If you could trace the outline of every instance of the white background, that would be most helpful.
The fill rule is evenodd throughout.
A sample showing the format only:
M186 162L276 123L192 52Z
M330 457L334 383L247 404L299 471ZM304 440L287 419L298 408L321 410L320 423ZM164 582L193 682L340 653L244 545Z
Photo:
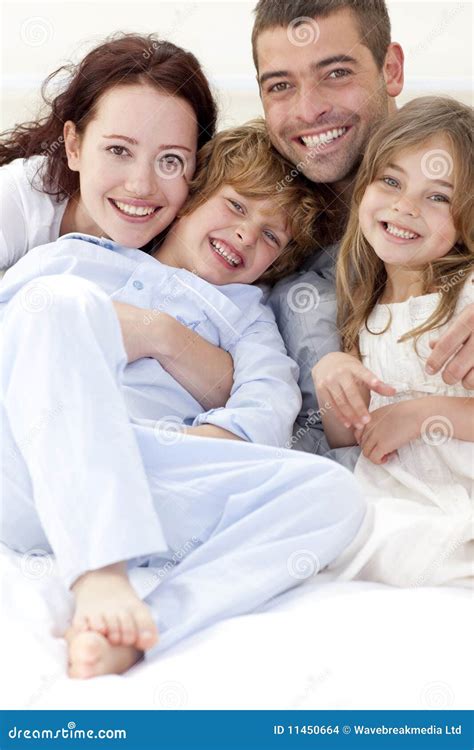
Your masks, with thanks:
M220 126L237 124L261 113L251 53L250 40L255 2L224 0L217 2L165 2L158 0L121 3L113 0L42 2L7 2L3 4L3 25L1 42L2 86L1 130L35 117L40 99L38 95L42 79L66 61L76 61L113 31L154 32L194 52L211 80L220 105ZM401 43L406 53L406 84L400 103L424 93L447 93L471 104L472 56L472 4L468 2L445 2L389 0L388 5L392 21L392 39Z

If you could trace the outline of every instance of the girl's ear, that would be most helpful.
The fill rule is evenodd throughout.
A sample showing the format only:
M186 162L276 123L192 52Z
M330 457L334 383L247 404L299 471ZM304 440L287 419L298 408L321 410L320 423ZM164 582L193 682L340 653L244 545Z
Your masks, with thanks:
M80 163L80 140L74 122L69 120L65 122L63 129L63 135L67 159L69 168L73 171L79 171Z

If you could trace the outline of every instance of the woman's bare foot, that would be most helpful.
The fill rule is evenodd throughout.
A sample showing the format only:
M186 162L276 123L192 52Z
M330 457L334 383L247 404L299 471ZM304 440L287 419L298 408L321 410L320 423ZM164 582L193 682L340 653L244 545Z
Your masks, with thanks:
M100 633L92 631L78 631L71 627L66 631L65 636L68 646L68 675L72 678L80 678L84 679L109 674L122 674L142 658L143 653L132 646L113 646L105 636Z
M141 601L130 584L127 574L125 563L119 563L96 570L87 572L76 580L70 588L75 596L76 603L71 630L76 631L94 631L107 637L112 646L134 647L137 651L144 651L153 647L158 639L158 632L148 606Z

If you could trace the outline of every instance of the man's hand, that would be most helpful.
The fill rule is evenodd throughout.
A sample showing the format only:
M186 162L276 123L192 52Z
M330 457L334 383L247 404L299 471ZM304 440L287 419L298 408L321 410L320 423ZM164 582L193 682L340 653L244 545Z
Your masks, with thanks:
M432 352L426 363L426 372L431 375L443 370L442 377L446 384L451 385L461 382L464 388L474 391L474 303L467 306L452 323L440 339L436 341L430 341Z

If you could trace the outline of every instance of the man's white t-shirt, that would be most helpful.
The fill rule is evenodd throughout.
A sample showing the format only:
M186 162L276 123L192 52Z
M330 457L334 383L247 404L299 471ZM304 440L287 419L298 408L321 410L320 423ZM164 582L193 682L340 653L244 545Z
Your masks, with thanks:
M58 240L60 233L60 226L67 204L67 199L58 203L55 197L42 191L42 173L47 157L39 155L24 159L17 159L0 168L0 268L7 268L15 263L32 248Z

